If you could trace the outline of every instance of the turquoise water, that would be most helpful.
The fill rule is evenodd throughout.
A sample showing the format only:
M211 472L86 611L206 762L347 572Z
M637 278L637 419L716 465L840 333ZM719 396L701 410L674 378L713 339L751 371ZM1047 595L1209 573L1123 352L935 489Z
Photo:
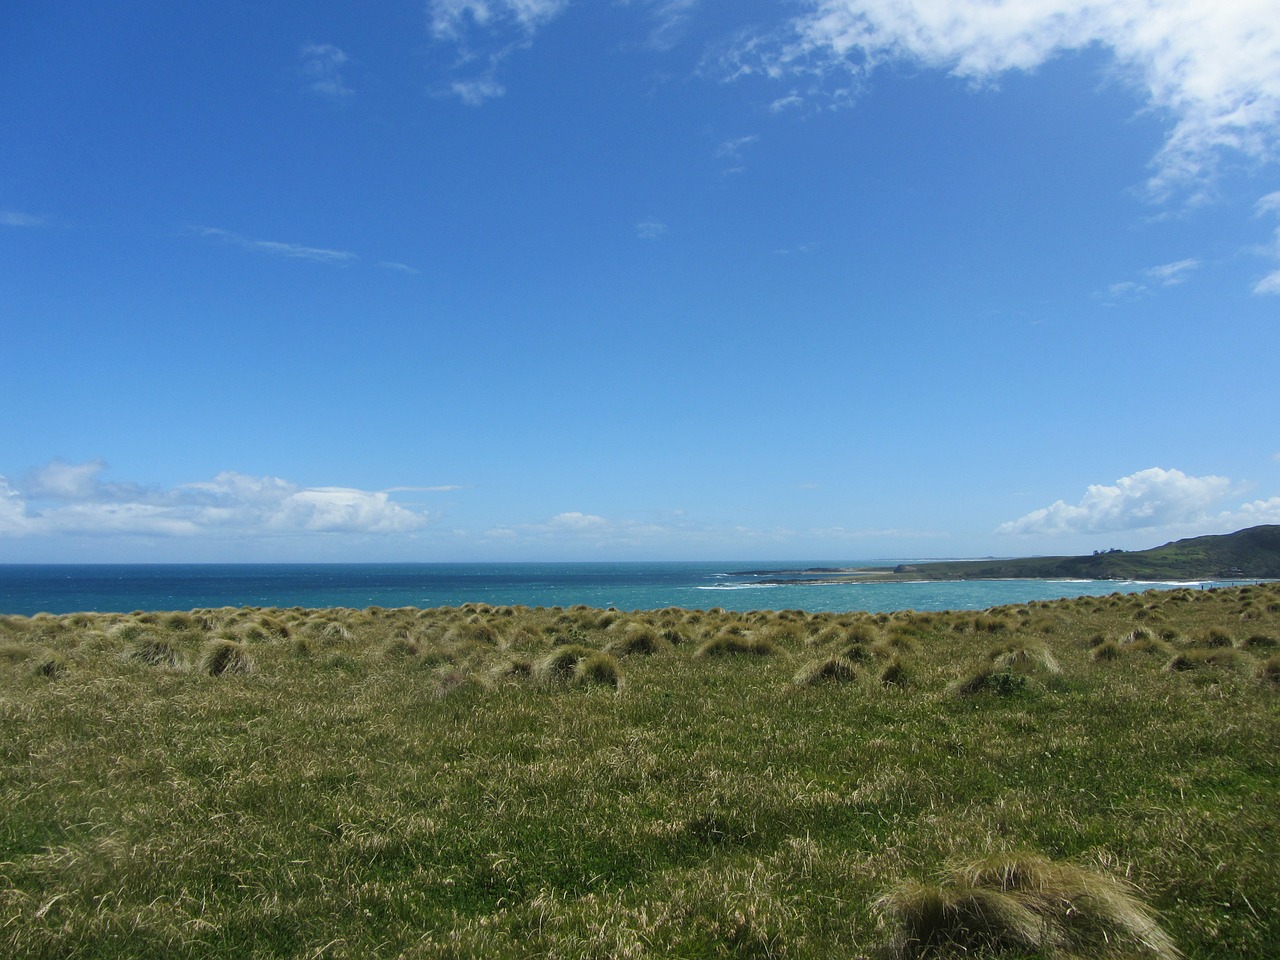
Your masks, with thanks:
M744 572L855 565L824 562L737 562L725 563L316 564L0 565L0 613L24 615L86 611L180 610L226 606L321 607L434 607L476 602L498 605L615 607L622 610L663 608L798 609L814 612L973 609L1038 600L1165 588L1184 585L1135 581L1056 581L1022 580L946 582L766 585Z

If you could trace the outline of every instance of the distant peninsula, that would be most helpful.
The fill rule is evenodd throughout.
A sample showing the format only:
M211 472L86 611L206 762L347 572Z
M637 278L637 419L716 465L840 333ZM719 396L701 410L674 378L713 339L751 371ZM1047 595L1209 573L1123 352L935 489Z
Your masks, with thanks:
M1258 525L1232 533L1183 539L1138 552L1110 549L1087 555L919 562L888 567L810 568L799 570L743 571L738 575L758 577L761 584L780 584L1025 579L1051 579L1188 581L1193 580L1280 579L1280 525Z

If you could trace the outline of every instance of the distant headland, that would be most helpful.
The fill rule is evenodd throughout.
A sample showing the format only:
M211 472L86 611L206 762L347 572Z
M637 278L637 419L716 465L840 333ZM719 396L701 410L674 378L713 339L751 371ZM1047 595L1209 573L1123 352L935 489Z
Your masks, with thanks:
M1104 550L1089 555L943 561L902 564L892 567L808 568L800 570L741 571L740 575L758 577L761 584L783 584L939 580L1052 579L1187 581L1191 580L1280 579L1280 525L1259 525L1232 533L1183 539L1142 551Z

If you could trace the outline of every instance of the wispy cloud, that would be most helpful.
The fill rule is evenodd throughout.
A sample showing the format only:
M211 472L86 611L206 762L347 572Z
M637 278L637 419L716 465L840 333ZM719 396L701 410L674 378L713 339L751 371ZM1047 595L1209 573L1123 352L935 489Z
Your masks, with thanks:
M745 37L726 60L728 75L758 74L780 79L806 75L839 76L835 89L845 96L882 64L905 59L979 83L991 82L1010 70L1032 70L1064 52L1100 45L1111 50L1123 76L1139 90L1151 109L1172 119L1172 127L1156 157L1148 186L1157 200L1179 192L1203 200L1224 156L1267 162L1280 152L1280 23L1265 0L1211 3L1198 0L1038 0L1034 3L984 0L807 0L808 12L793 20L785 32Z
M1196 258L1188 258L1177 261L1152 267L1141 272L1142 279L1121 281L1109 285L1103 298L1112 301L1137 300L1153 293L1156 288L1171 287L1184 283L1193 271L1202 266L1202 261Z
M378 264L379 267L396 272L412 275L418 275L422 272L419 269L403 263L394 261L380 261Z
M224 241L247 251L285 258L302 259L331 264L346 264L358 258L353 252L306 246L297 244L248 238L229 230L205 226L197 226L190 229L200 236Z
M770 112L775 113L780 113L786 110L802 106L805 100L797 91L793 90L785 96L776 99L772 101L769 107Z
M791 247L774 249L773 253L778 256L784 256L807 255L818 249L819 244L815 243L804 243Z
M465 105L478 106L507 92L497 77L500 66L507 57L530 44L537 31L561 14L568 5L568 0L430 0L427 7L429 28L436 41L453 44L459 54L454 71L478 63L483 65L469 77L451 80L447 86L448 93L459 98Z
M0 211L0 225L15 227L36 227L43 226L46 222L44 218L12 210Z
M307 84L309 90L333 101L344 101L352 96L354 91L347 83L343 75L343 68L350 62L347 54L337 46L330 44L305 44L299 51L300 71Z
M651 218L636 223L636 234L639 239L646 240L656 240L662 238L668 232L668 225L662 222Z
M469 80L452 82L449 88L452 94L456 95L463 103L469 106L480 106L489 100L505 95L506 91L505 87L490 76Z
M672 49L682 41L687 33L689 20L701 0L650 0L647 4L653 24L647 42L648 46L655 50L664 51Z
M721 141L715 152L716 157L727 162L728 166L723 172L728 173L737 173L745 171L746 167L744 152L746 148L753 145L759 141L759 135L752 134Z
M432 33L439 39L458 40L473 30L496 31L515 28L529 35L560 14L568 5L568 0L429 0L428 13Z
M1201 266L1201 260L1193 258L1189 258L1147 269L1146 274L1154 282L1162 286L1173 286L1183 283L1191 272Z
M0 537L66 535L254 537L332 533L392 534L416 531L427 525L427 514L398 505L389 496L395 490L369 491L339 486L303 487L277 477L255 477L231 471L220 473L211 480L186 484L169 489L103 481L107 465L100 460L77 464L56 460L32 472L17 485L0 476Z
M1228 529L1233 527L1280 521L1280 496L1222 508L1227 498L1239 490L1239 485L1223 476L1190 476L1176 469L1150 468L1121 478L1113 484L1090 485L1078 503L1070 504L1062 500L1000 525L996 531L1001 534L1050 536L1069 534L1089 534L1160 528L1190 532Z
M1280 269L1276 269L1259 280L1252 288L1255 294L1280 294ZM1280 217L1280 191L1276 191L1260 199L1255 206L1258 215L1272 215ZM1280 262L1280 224L1275 230L1273 239L1264 252Z

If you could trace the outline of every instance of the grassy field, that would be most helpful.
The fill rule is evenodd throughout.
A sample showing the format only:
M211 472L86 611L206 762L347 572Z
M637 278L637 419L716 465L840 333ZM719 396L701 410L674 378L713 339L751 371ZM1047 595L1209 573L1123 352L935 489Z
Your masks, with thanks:
M822 614L502 608L321 610L225 609L167 613L0 617L0 955L11 957L769 957L818 958L955 955L1271 958L1280 938L1280 587L1273 585L1040 602L977 613Z

